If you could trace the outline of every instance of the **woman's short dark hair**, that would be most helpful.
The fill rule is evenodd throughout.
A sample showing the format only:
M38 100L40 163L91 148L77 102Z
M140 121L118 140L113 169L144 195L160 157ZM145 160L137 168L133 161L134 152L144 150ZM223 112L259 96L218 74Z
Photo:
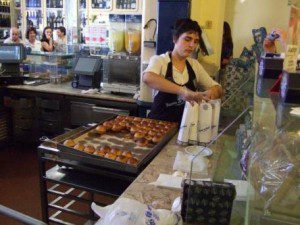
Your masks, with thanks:
M48 29L51 29L52 31L52 28L50 26L46 26L43 31L41 42L46 41L47 41L47 37L46 39L45 31Z
M198 33L200 39L201 37L202 31L198 23L197 22L192 20L188 18L181 18L183 19L178 19L175 23L173 27L173 37L176 41L178 39L180 35L186 32L193 32Z
M66 34L66 28L62 26L58 27L58 31L59 29L61 33L62 32L65 36Z
M37 34L36 28L32 27L29 27L26 32L26 38L29 39L29 36L30 32L34 32L36 36Z

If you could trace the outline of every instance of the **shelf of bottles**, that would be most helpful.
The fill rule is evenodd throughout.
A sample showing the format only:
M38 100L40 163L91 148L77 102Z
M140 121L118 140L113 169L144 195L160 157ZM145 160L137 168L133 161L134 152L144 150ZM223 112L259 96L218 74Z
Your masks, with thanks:
M41 0L26 0L26 7L29 8L41 8L42 7L41 2Z
M113 1L109 0L91 0L91 8L94 9L111 9L111 2Z
M21 0L14 0L14 12L16 19L14 22L16 24L13 24L13 25L18 27L20 31L23 31L22 30L22 19L21 4ZM22 36L22 32L21 32L21 36Z
M87 5L86 0L80 0L79 5L80 3L79 8L81 10L86 10Z
M51 27L52 29L56 29L61 26L64 26L64 20L62 10L57 10L53 11L47 11L47 26Z
M64 19L63 12L64 4L63 0L46 0L46 25L50 27L55 30L56 29L61 26L64 26Z
M41 0L27 0L25 1L26 11L26 30L31 27L34 27L37 31L37 39L40 39L43 27L42 8L42 4Z
M138 9L137 8L137 0L116 0L116 9L134 10Z
M5 14L10 14L10 2L8 1L2 0L2 1L0 0L0 12L2 15Z
M0 0L0 27L3 28L3 27L5 28L10 27L11 22L10 19L10 2L8 1L2 0L2 1Z
M62 10L63 6L63 0L47 0L46 3L47 9L52 8L61 8Z

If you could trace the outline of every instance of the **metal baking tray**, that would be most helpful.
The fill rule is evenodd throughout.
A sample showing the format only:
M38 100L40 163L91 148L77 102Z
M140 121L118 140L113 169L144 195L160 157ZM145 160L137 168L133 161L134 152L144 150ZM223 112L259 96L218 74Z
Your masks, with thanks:
M138 159L138 165L132 165L120 162L106 158L96 155L77 150L73 148L63 145L63 141L58 143L57 147L60 151L60 156L63 158L77 161L81 163L88 164L110 169L116 170L122 172L126 172L136 174L140 173L145 167L160 151L169 141L177 132L177 126L172 128L164 135L159 143L155 144L151 144L147 147L138 147L133 140L131 141L122 139L127 133L114 133L110 132L107 134L102 135L97 138L90 137L88 134L94 130L97 126L102 124L104 121L94 126L75 134L67 139L72 139L78 142L83 141L87 142L83 144L90 144L97 148L101 146L107 145L111 147L116 147L124 151L127 150L132 152L134 156ZM108 142L114 143L112 145L106 143ZM120 146L122 142L122 148Z

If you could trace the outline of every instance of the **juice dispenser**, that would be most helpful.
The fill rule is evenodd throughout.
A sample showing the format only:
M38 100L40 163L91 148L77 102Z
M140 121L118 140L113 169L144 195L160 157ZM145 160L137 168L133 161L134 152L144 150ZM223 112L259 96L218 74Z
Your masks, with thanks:
M116 52L120 52L124 50L124 33L125 19L125 15L114 14L110 14L109 17L110 26L109 33L109 46L111 51Z
M125 47L126 51L130 54L140 54L141 44L141 28L142 16L140 15L126 15L125 18L125 24L126 28L125 33Z

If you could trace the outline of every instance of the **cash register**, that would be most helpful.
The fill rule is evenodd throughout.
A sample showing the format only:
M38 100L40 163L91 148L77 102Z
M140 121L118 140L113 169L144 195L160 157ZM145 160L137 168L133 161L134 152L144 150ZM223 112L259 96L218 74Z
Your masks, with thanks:
M26 60L26 50L23 44L0 44L0 62L1 66L0 71L0 86L11 85L23 84L23 78L20 73L20 62L21 64L25 58Z
M75 76L71 86L74 88L86 89L93 88L99 88L102 77L102 71L101 73L102 65L102 61L101 57L91 56L81 56L76 59L74 66L74 72Z

